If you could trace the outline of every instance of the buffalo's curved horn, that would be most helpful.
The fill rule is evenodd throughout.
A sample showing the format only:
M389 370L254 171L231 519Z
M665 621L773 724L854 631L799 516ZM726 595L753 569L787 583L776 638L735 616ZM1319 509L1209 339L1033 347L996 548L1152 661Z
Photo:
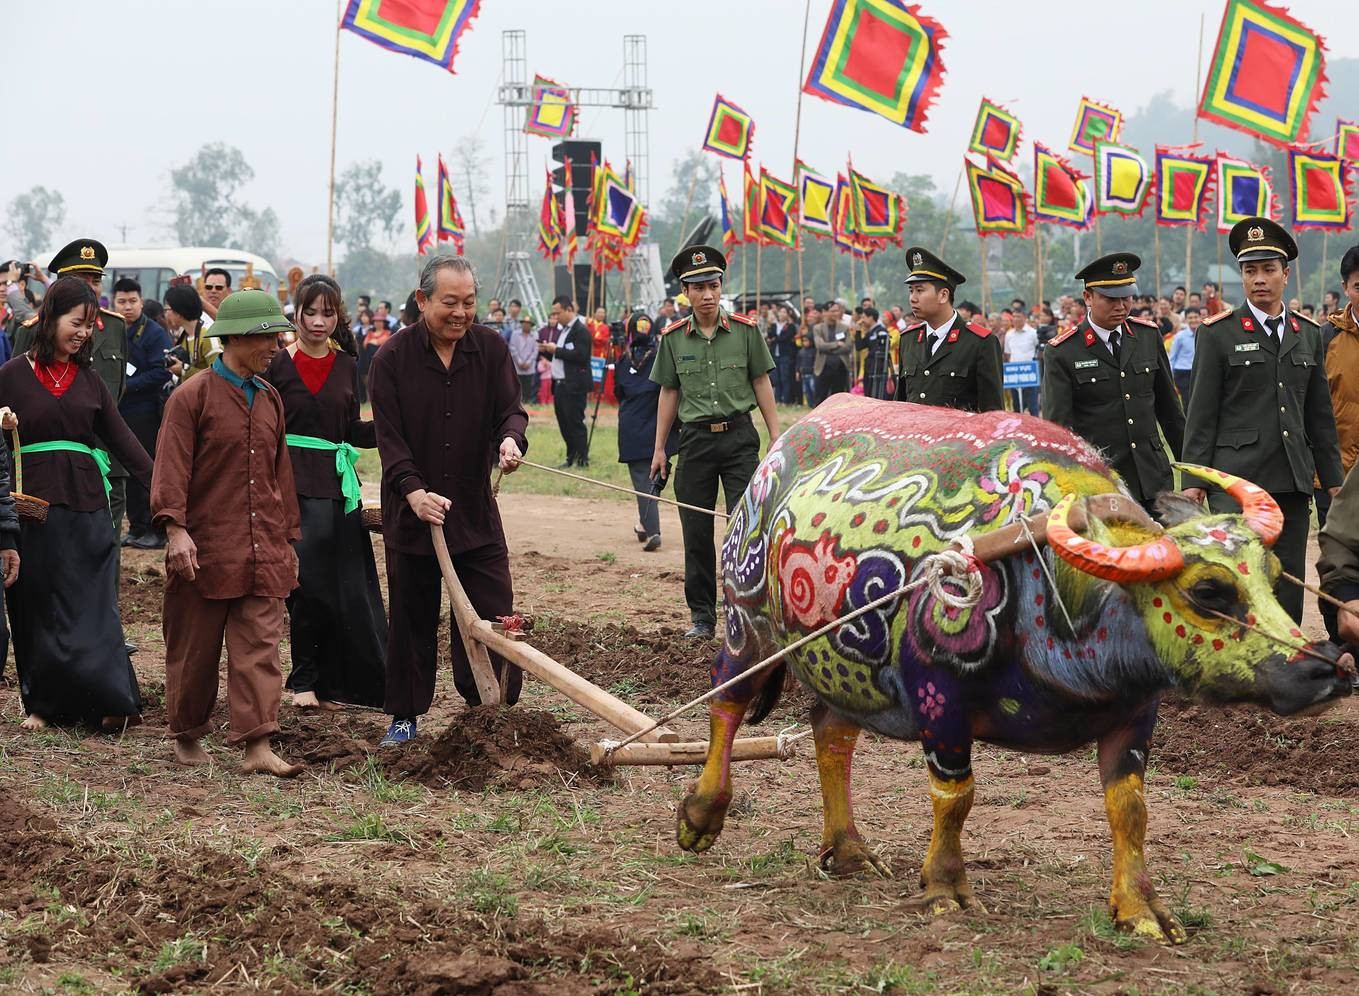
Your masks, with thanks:
M1178 573L1184 566L1183 554L1169 537L1164 535L1143 544L1124 547L1109 546L1079 535L1071 527L1069 517L1076 499L1074 495L1067 494L1048 513L1046 528L1047 541L1061 558L1083 572L1102 579L1120 583L1162 580Z
M1242 506L1242 513L1247 525L1260 536L1265 545L1270 546L1276 541L1282 530L1284 518L1281 509L1270 495L1260 487L1244 479L1211 468L1198 465L1175 463L1174 467L1221 488Z

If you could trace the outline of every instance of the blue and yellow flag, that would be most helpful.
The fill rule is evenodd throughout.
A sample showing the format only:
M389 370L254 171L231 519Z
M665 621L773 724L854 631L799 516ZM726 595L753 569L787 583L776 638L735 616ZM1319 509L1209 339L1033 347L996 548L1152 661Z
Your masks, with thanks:
M1229 157L1219 152L1216 164L1218 207L1217 229L1221 233L1229 232L1236 223L1250 217L1274 218L1273 196L1267 168Z

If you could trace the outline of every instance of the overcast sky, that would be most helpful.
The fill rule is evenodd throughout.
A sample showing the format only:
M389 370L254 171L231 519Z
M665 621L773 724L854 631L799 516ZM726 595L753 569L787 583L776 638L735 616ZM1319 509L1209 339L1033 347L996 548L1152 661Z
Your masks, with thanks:
M167 172L209 141L239 146L257 173L245 199L280 214L284 252L305 260L324 260L332 76L337 8L336 0L71 0L55 5L3 0L5 89L15 111L0 162L0 203L39 182L62 192L67 202L67 225L58 242L83 234L132 245L165 245ZM377 156L409 207L415 155L423 155L431 194L435 153L450 154L461 135L480 134L489 153L491 198L503 205L503 110L494 103L501 72L502 30L527 29L528 68L573 86L620 86L625 33L646 34L655 109L651 115L652 197L657 201L670 184L673 160L700 144L715 90L742 105L757 123L753 158L781 177L791 173L803 14L801 0L741 0L684 8L661 0L585 0L577 5L533 0L483 0L481 14L464 33L453 76L426 62L389 52L347 31L341 38L338 165ZM1222 13L1222 0L1153 0L1110 6L1079 0L925 2L922 8L949 31L943 57L947 73L923 136L865 112L803 96L800 156L831 175L851 152L860 171L885 180L897 171L930 173L951 192L981 95L1005 104L1024 121L1024 136L1064 148L1081 94L1132 112L1165 89L1181 104L1192 104L1200 15L1205 14L1205 62ZM1359 36L1347 32L1349 5L1329 0L1291 0L1291 13L1327 38L1332 58L1359 56ZM585 110L577 135L603 141L606 155L621 167L625 155L622 111ZM551 143L530 137L530 177L535 196ZM812 0L807 58L815 49L831 2ZM729 187L739 176L739 164L727 163Z

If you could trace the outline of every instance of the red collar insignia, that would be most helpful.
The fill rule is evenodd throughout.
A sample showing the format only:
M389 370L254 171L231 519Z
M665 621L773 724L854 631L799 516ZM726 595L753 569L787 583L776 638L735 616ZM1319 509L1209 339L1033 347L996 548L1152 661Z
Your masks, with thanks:
M1249 317L1242 317L1242 326L1245 331L1250 332L1255 331L1253 319Z
M949 335L947 341L951 343L957 341L959 336L958 330L955 328Z
M1085 334L1085 344L1089 346L1094 344L1097 338L1095 334L1092 330L1087 330Z
M104 326L104 321L101 315L96 315L96 325L99 330L103 332Z
M1296 332L1300 332L1300 326L1298 320L1295 316L1290 316L1290 320L1292 329Z
M923 325L921 329L918 333L917 338L917 344L922 343L925 335L925 331Z

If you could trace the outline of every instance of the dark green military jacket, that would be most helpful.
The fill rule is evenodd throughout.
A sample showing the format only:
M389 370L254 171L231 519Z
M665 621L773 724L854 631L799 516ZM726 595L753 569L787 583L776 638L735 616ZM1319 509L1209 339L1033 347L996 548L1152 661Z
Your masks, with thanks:
M1146 319L1132 318L1118 328L1121 342L1119 363L1086 320L1052 340L1045 351L1042 397L1042 417L1072 430L1100 449L1140 503L1174 487L1173 472L1161 438L1162 432L1176 458L1181 453L1185 421L1158 325Z
M998 410L1004 407L1002 385L1002 353L999 341L986 326L967 323L956 313L943 342L931 356L931 344L926 337L926 324L922 322L907 327L901 334L899 342L900 370L896 400L947 407L976 412Z
M128 354L125 322L120 314L101 308L96 318L91 367L107 387L115 402L122 400L126 388ZM13 352L16 356L26 352L31 348L37 316L15 330ZM126 471L110 451L111 477L127 477Z
M680 392L677 415L681 423L730 417L749 412L758 405L752 382L774 369L774 363L764 338L752 319L721 309L713 338L707 339L699 332L694 315L673 322L663 329L650 377L653 382Z
M1250 481L1272 493L1312 493L1315 476L1323 488L1341 485L1343 478L1320 331L1316 322L1294 312L1285 312L1282 343L1258 322L1248 304L1216 315L1202 323L1198 331L1184 449L1185 462L1207 465Z

